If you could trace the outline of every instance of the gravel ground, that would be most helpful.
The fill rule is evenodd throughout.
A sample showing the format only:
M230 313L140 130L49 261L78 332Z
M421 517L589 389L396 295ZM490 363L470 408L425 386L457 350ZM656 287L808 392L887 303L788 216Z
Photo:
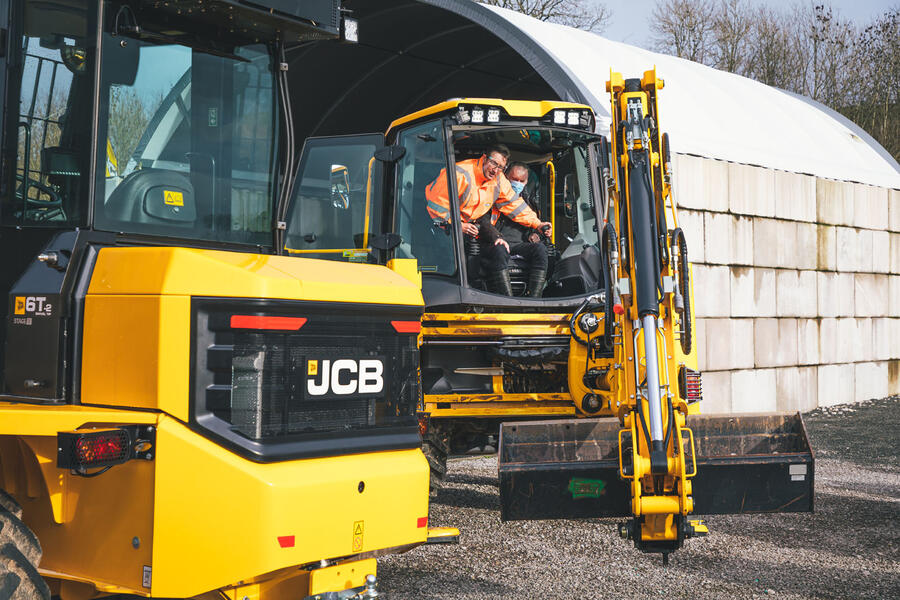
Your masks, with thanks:
M709 518L710 536L686 541L685 547L671 556L669 568L663 568L659 555L644 555L616 535L614 519L500 523L496 456L460 457L451 460L448 484L431 508L429 524L455 526L462 531L460 544L420 547L402 555L379 559L379 588L390 600L427 598L448 599L539 598L802 598L900 598L900 397L821 409L804 415L816 458L815 514L716 516Z

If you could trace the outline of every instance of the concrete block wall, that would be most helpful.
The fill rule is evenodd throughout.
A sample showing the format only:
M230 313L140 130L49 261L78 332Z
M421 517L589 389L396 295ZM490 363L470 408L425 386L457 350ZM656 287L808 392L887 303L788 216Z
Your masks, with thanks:
M733 413L767 411L806 411L812 408L900 394L900 191L684 155L674 156L674 193L679 209L679 225L685 230L693 269L696 343L704 390L704 413Z

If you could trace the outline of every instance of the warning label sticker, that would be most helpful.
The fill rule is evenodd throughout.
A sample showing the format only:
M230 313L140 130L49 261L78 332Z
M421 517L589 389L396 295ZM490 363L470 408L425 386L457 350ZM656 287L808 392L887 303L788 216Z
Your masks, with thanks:
M310 360L307 364L308 375L313 376L318 374L318 360Z
M184 200L183 193L176 191L164 190L164 202L166 205L182 207L184 206Z
M352 547L353 551L361 551L363 548L364 521L356 521L353 526L353 530Z

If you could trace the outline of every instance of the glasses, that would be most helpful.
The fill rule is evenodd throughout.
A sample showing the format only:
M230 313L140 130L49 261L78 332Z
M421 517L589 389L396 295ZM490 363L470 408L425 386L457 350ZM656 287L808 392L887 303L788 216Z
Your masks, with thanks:
M506 165L501 163L497 161L492 158L489 157L485 159L487 164L495 169L501 169L499 170L505 169Z

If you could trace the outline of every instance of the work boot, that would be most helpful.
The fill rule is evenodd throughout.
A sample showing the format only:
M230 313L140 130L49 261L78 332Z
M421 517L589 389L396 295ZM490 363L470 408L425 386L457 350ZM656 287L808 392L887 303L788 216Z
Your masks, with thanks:
M505 268L503 271L488 273L486 275L486 282L488 291L494 293L508 296L512 296L512 291L509 273Z
M533 269L529 274L529 276L526 291L526 296L537 298L541 298L546 280L546 270L542 269Z

